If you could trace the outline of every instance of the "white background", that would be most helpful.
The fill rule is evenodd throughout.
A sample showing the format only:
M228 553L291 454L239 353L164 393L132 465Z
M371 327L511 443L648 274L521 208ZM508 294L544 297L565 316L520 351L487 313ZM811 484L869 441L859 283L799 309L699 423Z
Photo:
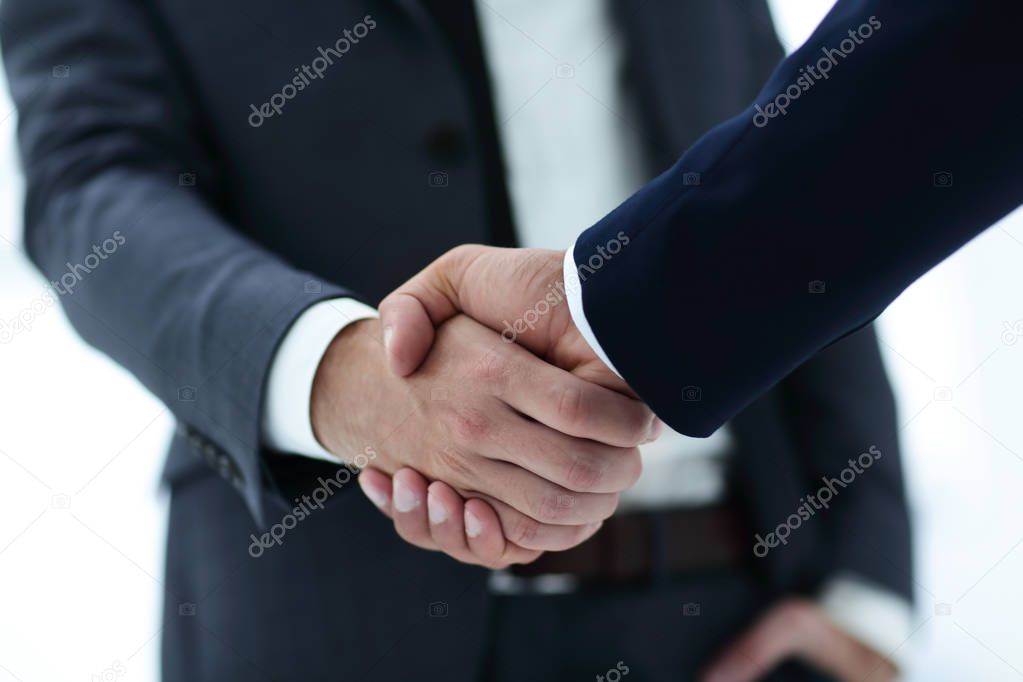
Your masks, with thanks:
M0 682L92 679L113 666L123 666L125 680L156 680L165 501L158 493L158 473L172 424L167 412L124 371L77 340L57 305L38 315L31 330L0 346L0 629ZM881 331L887 364L897 388L917 537L919 603L915 633L905 645L913 663L908 679L921 682L1023 679L1023 638L1017 625L1023 598L1023 500L1023 426L1019 409L1023 395L1023 339L1004 332L1023 316L1023 219L1017 214L993 228L911 288L882 316ZM44 284L19 253L22 182L17 172L13 138L16 119L4 88L0 114L0 320L12 320L42 295ZM826 0L777 0L772 3L781 35L790 47L803 40L831 4Z

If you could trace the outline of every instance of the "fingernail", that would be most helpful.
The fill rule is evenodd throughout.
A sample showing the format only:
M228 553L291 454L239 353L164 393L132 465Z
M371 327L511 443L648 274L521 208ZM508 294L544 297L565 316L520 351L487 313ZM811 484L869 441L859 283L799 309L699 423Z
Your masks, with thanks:
M427 497L428 515L430 523L435 525L443 523L448 519L449 515L447 509L432 495L428 493Z
M383 342L386 350L389 350L393 335L393 331L394 331L392 326L386 326L383 330Z
M398 512L405 513L411 511L420 505L420 501L417 495L410 489L399 481L394 480L393 501L394 507Z
M372 503L382 510L386 510L389 501L387 495L381 491L369 485L364 485L362 488L366 495Z
M464 516L465 527L467 535L472 538L476 538L481 534L483 529L481 521L467 508L466 508Z

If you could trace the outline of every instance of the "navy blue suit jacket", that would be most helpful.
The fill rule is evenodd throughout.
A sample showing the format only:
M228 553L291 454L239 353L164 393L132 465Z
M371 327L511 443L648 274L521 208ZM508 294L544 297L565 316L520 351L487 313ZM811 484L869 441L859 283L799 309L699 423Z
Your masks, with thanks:
M670 169L581 236L573 254L582 271L584 312L602 347L631 386L675 429L693 436L706 436L819 350L876 317L911 282L1023 202L1023 90L1015 31L1023 18L1022 4L989 0L840 0L808 42L778 67L751 107L705 135Z

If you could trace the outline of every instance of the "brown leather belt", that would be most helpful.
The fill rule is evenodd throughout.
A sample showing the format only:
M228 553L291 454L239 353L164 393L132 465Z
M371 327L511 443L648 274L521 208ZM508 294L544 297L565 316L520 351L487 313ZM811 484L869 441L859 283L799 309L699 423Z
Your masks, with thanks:
M525 578L549 574L574 576L583 580L606 581L624 581L739 566L752 556L752 537L744 531L741 514L733 504L724 503L709 507L628 513L611 517L593 537L577 547L561 552L547 552L531 564L511 566L509 572L513 575Z

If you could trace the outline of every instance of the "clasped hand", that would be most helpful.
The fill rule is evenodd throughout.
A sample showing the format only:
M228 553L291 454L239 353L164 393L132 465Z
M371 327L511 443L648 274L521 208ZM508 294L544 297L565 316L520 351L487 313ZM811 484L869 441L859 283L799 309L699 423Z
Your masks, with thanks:
M312 404L314 431L330 451L344 455L372 445L378 455L358 479L365 493L393 522L400 536L416 546L442 551L460 561L495 568L532 561L544 551L565 550L588 539L615 510L619 493L637 481L641 468L638 445L656 438L664 426L593 352L573 324L566 301L547 297L562 280L562 252L466 246L451 250L381 302L381 319L356 323L336 338L318 371ZM893 680L897 671L889 660L832 624L819 606L802 598L780 600L714 659L699 678L706 681L753 682L787 659L797 658L842 680ZM495 330L516 330L515 344Z
M365 320L349 326L331 344L317 372L311 409L315 436L332 452L344 456L371 446L377 453L372 466L360 475L360 483L369 498L392 519L400 536L416 546L443 551L458 560L494 568L532 561L544 551L567 549L588 539L616 509L619 493L634 484L642 470L638 446L656 437L662 427L651 411L596 357L572 325L566 302L555 305L513 343L496 331L546 298L551 282L561 282L561 252L465 246L449 252L385 299L380 306L381 320Z

